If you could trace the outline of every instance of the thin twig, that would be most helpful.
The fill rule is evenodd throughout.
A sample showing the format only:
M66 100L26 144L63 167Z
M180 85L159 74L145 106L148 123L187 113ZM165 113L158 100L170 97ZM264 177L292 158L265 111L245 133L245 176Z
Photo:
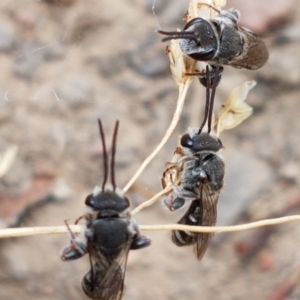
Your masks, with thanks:
M295 221L300 221L300 215L296 215L292 216L289 216L278 218L262 220L245 224L229 226L217 226L213 227L203 226L192 226L176 224L149 225L143 225L139 226L141 230L179 230L195 232L211 232L215 233L222 232L231 232L247 230L255 228L264 226L268 226Z
M58 234L67 233L68 231L67 227L65 225L61 226L52 226L34 227L14 228L0 229L0 238L5 238L18 237L35 235L52 234ZM70 225L71 230L75 233L81 233L83 230L81 225Z
M171 123L161 141L149 156L146 158L137 171L128 182L123 189L124 192L128 191L129 189L136 180L151 161L157 154L165 144L167 142L174 130L177 125L181 115L182 110L185 100L187 91L194 77L190 77L186 80L185 84L179 87L179 94L176 107Z
M167 186L167 187L158 193L150 199L149 200L144 202L138 206L134 209L132 210L131 214L134 215L143 209L150 206L155 203L158 199L172 189L172 186Z
M147 225L141 225L138 227L142 230L179 230L195 232L201 232L205 233L212 232L216 233L221 232L233 232L252 229L263 226L269 226L284 223L295 221L300 221L300 215L293 215L279 218L269 219L254 222L240 225L228 226L217 226L213 227L197 226L191 226L176 224ZM26 236L48 234L60 234L69 232L66 226L47 226L43 227L38 227L16 228L0 229L0 238L6 238ZM75 233L82 233L84 227L80 225L70 225L71 230Z

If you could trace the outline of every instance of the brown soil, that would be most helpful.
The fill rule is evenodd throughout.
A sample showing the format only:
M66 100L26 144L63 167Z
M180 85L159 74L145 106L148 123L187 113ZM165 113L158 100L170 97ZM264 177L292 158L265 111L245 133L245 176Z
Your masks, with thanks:
M85 212L84 199L101 180L102 173L101 148L97 125L97 117L103 121L109 142L115 121L120 119L120 125L117 154L117 181L119 186L124 186L145 158L160 140L169 124L175 107L177 91L170 74L165 48L156 32L157 23L166 30L184 26L180 19L187 7L187 2L156 1L156 19L151 10L154 1L119 1L114 4L110 1L89 0L83 1L1 1L0 42L0 152L15 144L19 146L18 155L10 170L0 182L0 216L3 227L18 223L22 226L62 225L65 219L74 220ZM266 38L270 51L270 60L264 68L255 72L226 68L217 95L217 109L233 88L246 80L254 79L259 82L247 100L254 109L253 116L236 128L224 133L221 137L226 148L224 155L226 162L226 183L219 199L218 224L223 225L241 223L267 217L299 213L300 201L299 191L300 165L299 85L300 73L299 5L297 2L286 23L266 32ZM126 291L123 299L141 300L164 299L169 300L284 299L270 297L278 287L298 272L300 239L297 221L279 226L269 231L242 232L215 236L203 260L198 263L190 248L178 248L173 245L168 232L144 232L152 238L152 247L130 253L126 276ZM64 235L19 238L0 241L0 299L46 299L85 299L80 283L89 266L87 257L74 262L62 263L58 252L69 243L69 237ZM190 126L199 126L204 96L204 88L196 80L190 90L181 121L169 142L143 173L128 194L133 207L160 191L160 177L175 148L178 136ZM175 223L183 212L170 213L160 202L136 215L140 224ZM296 287L286 299L300 299L300 288Z

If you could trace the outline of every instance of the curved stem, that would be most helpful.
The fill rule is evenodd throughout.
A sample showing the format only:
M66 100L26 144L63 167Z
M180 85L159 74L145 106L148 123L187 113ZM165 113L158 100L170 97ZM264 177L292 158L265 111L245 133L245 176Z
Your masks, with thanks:
M131 214L134 215L143 209L150 206L156 202L159 198L168 192L172 190L172 186L167 186L167 187L158 193L150 199L149 200L144 202L138 206L134 209L132 210Z
M165 144L167 142L174 130L177 125L181 115L182 110L185 100L187 91L193 79L193 77L189 77L184 84L179 87L179 94L176 107L171 123L161 141L153 151L144 161L136 172L128 182L123 189L124 192L128 191L129 189L136 180L147 166L157 154Z
M264 226L268 226L295 221L300 221L300 215L293 215L284 217L269 219L253 222L246 224L237 225L229 226L215 226L213 227L191 226L176 224L147 225L141 225L138 227L142 230L181 230L195 232L232 232L252 229ZM0 238L6 238L26 236L48 234L61 234L69 232L67 226L46 226L42 227L38 227L16 228L0 229ZM70 227L73 232L78 234L83 232L83 226L79 225L70 225Z
M228 226L216 226L212 227L204 226L192 226L177 224L172 224L150 225L142 225L138 227L142 230L181 230L195 232L212 232L216 233L221 232L233 232L253 229L259 227L268 226L295 221L300 221L300 215L292 215L294 216L289 216L277 218L262 220L249 223L245 224Z

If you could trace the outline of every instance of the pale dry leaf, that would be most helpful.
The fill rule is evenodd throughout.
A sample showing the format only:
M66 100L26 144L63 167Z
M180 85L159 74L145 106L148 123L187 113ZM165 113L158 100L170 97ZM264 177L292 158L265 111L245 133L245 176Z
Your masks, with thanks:
M15 160L18 150L18 146L16 145L14 145L2 153L0 155L0 178L2 178L8 171Z
M220 9L226 5L226 0L214 0L213 3L214 1L214 6L219 9Z
M210 8L209 6L211 6L219 10L224 6L226 5L226 0L191 0L189 3L188 11L183 20L187 22L195 18L204 18L206 19L211 18L217 15L218 14L216 10Z
M185 84L187 80L190 76L185 75L186 73L190 73L195 72L195 67L196 61L182 53L178 40L171 40L170 45L167 49L167 52L169 56L170 62L170 66L171 72L177 86L180 86L181 84Z
M228 98L222 106L219 112L215 118L215 129L217 137L223 130L227 130L235 127L251 115L253 110L251 106L248 105L245 101L247 96L249 92L257 83L253 80L251 81L247 81L242 84L234 89L231 93Z

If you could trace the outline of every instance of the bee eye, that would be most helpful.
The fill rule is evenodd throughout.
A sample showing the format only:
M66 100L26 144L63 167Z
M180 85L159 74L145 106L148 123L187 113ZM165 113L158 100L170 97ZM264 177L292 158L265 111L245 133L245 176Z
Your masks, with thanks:
M189 134L186 134L181 137L181 141L180 142L183 147L192 148L194 145L194 141L190 136Z
M92 207L93 207L94 203L93 199L93 195L91 194L87 196L85 202L86 205Z
M218 141L218 143L220 148L224 147L223 146L222 142L219 138Z

